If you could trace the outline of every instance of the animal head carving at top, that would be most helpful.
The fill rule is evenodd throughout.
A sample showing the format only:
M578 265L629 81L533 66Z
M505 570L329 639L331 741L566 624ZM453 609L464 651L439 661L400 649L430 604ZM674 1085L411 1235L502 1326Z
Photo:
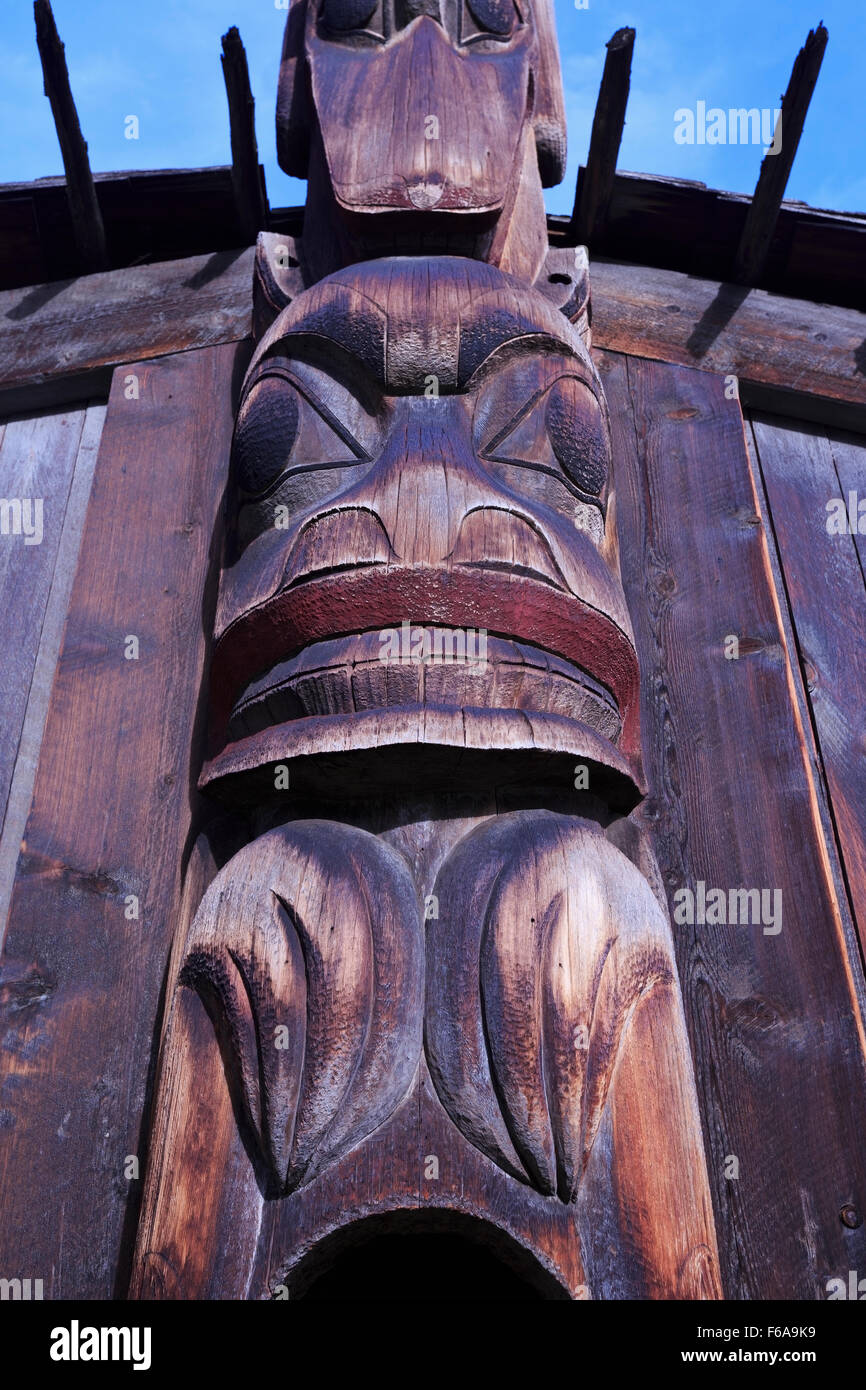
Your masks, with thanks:
M285 172L309 179L302 254L307 284L351 262L388 254L461 254L488 261L532 283L548 251L542 188L560 182L565 164L565 120L552 0L302 0L293 0L285 34L277 108L278 155Z

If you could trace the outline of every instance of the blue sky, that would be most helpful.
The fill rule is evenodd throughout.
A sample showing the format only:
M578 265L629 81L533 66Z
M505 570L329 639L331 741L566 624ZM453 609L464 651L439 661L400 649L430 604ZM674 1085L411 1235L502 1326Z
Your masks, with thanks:
M565 183L547 194L549 212L570 212L578 163L585 160L607 38L626 23L637 29L628 117L619 162L624 170L697 179L731 192L753 190L763 151L752 145L682 145L674 142L674 111L705 101L708 107L778 107L797 51L809 31L823 18L831 37L786 196L817 206L866 212L866 5L863 0L728 0L715 6L696 0L591 0L588 9L576 9L574 0L555 0L568 116L569 162ZM54 12L66 49L73 88L94 171L217 165L230 161L227 109L219 56L221 34L237 23L247 49L256 104L259 146L273 207L303 202L305 186L282 175L275 158L274 103L284 13L270 0L54 0ZM63 173L48 101L43 96L31 0L2 0L0 23L0 182L10 182ZM126 140L123 120L132 113L140 118L140 140Z

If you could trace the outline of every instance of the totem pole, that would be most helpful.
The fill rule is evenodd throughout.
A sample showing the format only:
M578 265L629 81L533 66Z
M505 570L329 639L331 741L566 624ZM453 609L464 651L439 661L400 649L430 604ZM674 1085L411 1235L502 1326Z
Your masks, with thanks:
M650 849L629 815L642 797L638 664L619 569L607 402L590 354L589 270L585 250L548 247L542 188L562 178L566 134L551 0L293 0L284 42L277 119L281 165L309 182L302 238L259 237L255 290L256 348L240 394L208 693L209 747L199 784L234 827L235 843L211 835L175 942L132 1292L134 1297L302 1297L316 1271L373 1232L456 1231L487 1246L549 1298L719 1298L716 1246L698 1110L667 909Z

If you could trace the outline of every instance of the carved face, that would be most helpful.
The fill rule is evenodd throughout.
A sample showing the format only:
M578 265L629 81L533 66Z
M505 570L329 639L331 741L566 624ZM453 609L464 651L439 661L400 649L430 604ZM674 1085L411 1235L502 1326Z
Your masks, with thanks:
M337 260L323 268L317 263L324 250L307 237L317 277L338 264L385 254L417 254L432 248L487 259L531 280L543 251L545 225L541 186L560 182L565 165L565 129L555 34L547 0L445 0L297 0L288 21L281 73L277 123L279 160L287 172L309 178L308 214L331 235L337 224L342 245ZM419 240L417 214L427 217L425 236Z
M587 727L609 743L632 747L636 669L627 613L618 575L609 477L610 441L606 404L596 373L578 334L547 300L481 263L445 258L421 262L382 261L338 273L303 295L281 314L260 345L245 382L233 448L233 506L216 626L215 733L218 742L254 739L277 725L387 711L395 727L408 709L531 711L544 720Z

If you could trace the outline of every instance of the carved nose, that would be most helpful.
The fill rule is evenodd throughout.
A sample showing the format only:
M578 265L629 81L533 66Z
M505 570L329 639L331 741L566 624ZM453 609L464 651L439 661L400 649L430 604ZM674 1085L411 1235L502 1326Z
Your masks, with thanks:
M367 477L341 501L343 506L349 503L370 509L382 522L396 556L401 563L438 564L451 552L466 512L489 501L489 490L474 458L470 435L470 422L465 403L456 398L403 399L397 406L398 412L382 455Z

